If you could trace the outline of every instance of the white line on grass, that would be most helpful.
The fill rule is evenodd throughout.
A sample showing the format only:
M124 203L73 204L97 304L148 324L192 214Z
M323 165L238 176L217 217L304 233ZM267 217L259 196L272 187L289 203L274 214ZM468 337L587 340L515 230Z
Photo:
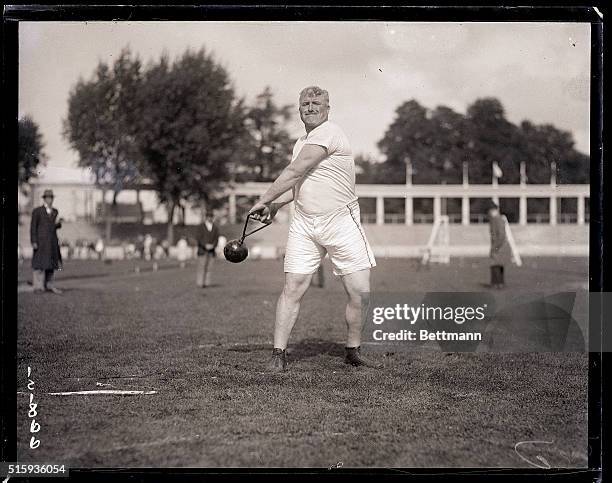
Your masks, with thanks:
M136 395L146 395L157 394L157 391L148 391L126 390L85 390L83 391L54 392L48 393L46 394L50 395L56 395L60 396L71 395Z

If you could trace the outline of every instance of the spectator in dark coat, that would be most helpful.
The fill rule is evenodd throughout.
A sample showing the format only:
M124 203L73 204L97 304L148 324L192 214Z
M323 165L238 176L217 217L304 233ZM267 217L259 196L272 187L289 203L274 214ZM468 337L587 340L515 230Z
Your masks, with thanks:
M61 228L62 218L58 219L58 210L52 207L54 199L53 190L45 190L43 196L44 204L33 210L30 230L33 253L32 261L33 275L33 287L35 292L50 291L57 294L62 292L52 284L53 281L54 271L62 268L62 260L56 230Z
M215 252L219 239L219 228L214 218L213 213L209 211L206 215L205 221L198 230L197 237L197 266L196 283L198 287L206 287L211 285L211 272L213 259L215 256Z
M507 239L506 230L506 217L500 213L499 207L495 203L491 202L488 209L489 222L491 241L490 255L491 285L494 288L500 289L505 286L504 275L504 266L512 261L512 253L511 248Z

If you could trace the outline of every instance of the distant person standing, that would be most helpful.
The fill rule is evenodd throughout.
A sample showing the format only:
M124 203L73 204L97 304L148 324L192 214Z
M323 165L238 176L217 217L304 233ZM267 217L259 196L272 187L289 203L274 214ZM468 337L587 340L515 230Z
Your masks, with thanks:
M506 234L506 216L501 214L497 204L490 202L488 209L489 222L491 242L490 255L491 263L490 267L491 273L491 287L497 289L501 289L505 287L504 272L504 266L512 261L512 252Z
M189 255L188 250L189 252L189 246L187 240L183 235L177 243L177 260L178 258L180 268L185 268L187 259Z
M152 253L153 238L150 234L146 234L143 243L144 259L148 261L152 259L153 251Z
M104 242L102 238L98 238L98 239L95 245L95 250L97 254L99 260L102 260L104 255L104 248L105 250Z
M144 259L144 238L142 234L138 235L137 239L135 243L135 248L136 256L141 259Z
M325 275L323 263L322 262L319 266L315 275L313 275L311 282L311 286L317 286L321 288L324 288L325 284Z
M170 254L170 244L167 238L161 241L161 246L164 252L164 256L165 258L169 258Z
M153 262L152 267L153 271L157 271L159 269L158 260L159 260L158 245L157 239L154 237L151 238L151 243L149 248L150 258Z
M197 266L196 283L198 287L207 287L211 285L211 274L213 259L215 256L215 249L219 241L219 228L214 218L214 214L209 211L206 215L204 222L198 230L197 239Z
M50 291L59 294L63 292L52 284L55 270L61 269L62 265L61 253L56 230L61 228L62 219L58 217L58 210L52 207L54 199L54 195L52 190L45 190L43 194L43 205L33 210L31 220L30 234L33 251L32 263L33 273L33 288L35 292Z

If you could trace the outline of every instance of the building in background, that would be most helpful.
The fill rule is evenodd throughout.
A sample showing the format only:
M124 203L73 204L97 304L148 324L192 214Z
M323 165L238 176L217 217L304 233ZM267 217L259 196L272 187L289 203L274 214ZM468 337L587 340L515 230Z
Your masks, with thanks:
M469 184L466 166L461 184L412 184L411 167L407 166L407 182L403 184L358 184L356 188L362 207L362 221L369 235L375 252L397 256L416 256L427 242L436 221L443 217L455 227L451 231L453 253L477 256L484 248L479 246L480 231L486 229L486 213L479 212L478 203L483 200L493 200L501 206L504 212L514 212L516 216L510 220L518 242L527 253L542 254L588 255L589 184L558 184L553 173L547 184L527 184L523 175L519 184L502 184L494 177L490 184ZM60 237L67 242L86 239L95 241L100 235L100 228L103 223L102 193L85 170L62 168L44 170L30 185L30 195L19 194L20 214L19 242L26 259L29 248L29 214L38 202L44 189L53 189L56 194L56 205L66 220ZM117 243L127 242L137 234L168 223L166 209L159 202L156 192L143 185L119 192L113 222L113 237ZM270 183L247 182L235 185L228 193L224 207L216 211L221 226L242 224L251 205L269 187ZM279 247L285 239L294 204L289 204L278 213L274 227L259 233L261 247ZM177 209L174 222L192 229L203 223L202 207L186 204L184 220ZM107 192L106 203L112 203L112 193Z

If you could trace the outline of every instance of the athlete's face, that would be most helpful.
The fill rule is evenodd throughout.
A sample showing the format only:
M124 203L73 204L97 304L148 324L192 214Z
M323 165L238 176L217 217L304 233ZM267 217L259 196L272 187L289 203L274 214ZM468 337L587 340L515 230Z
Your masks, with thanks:
M328 119L329 107L328 103L325 97L321 95L317 96L310 96L306 95L302 97L301 96L299 110L301 119L307 129L312 129L323 123Z

